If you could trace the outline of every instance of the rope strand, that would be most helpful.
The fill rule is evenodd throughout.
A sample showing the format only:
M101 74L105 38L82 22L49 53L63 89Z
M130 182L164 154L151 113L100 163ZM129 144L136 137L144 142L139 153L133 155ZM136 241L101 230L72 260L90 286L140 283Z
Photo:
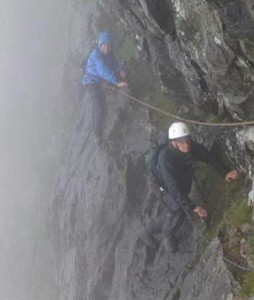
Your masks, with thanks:
M173 114L169 112L163 110L153 105L144 102L137 98L126 93L118 88L112 87L114 86L104 85L107 89L110 89L116 91L120 94L133 101L141 105L166 116L191 124L198 125L206 126L221 127L230 127L247 126L254 125L254 120L238 122L226 122L228 123L222 122L211 122L197 121L190 119L183 118L179 116Z

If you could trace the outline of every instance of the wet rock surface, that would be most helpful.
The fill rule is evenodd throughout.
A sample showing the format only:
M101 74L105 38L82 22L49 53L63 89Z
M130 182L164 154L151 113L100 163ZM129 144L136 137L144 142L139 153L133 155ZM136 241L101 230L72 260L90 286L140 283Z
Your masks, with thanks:
M234 299L233 293L236 285L223 262L219 242L215 240L203 250L199 251L200 229L194 230L187 218L177 234L180 241L179 252L172 254L167 252L160 236L156 249L151 249L144 244L140 236L147 222L154 218L164 209L159 200L159 194L149 186L146 167L144 163L144 154L151 142L151 134L154 128L150 121L150 114L146 109L129 103L126 98L111 90L105 89L107 108L105 119L103 144L99 147L93 142L91 123L92 99L88 99L86 93L80 100L75 118L77 122L60 173L49 214L50 229L59 262L59 283L61 287L60 299L119 300L180 299ZM225 119L243 119L247 116L251 118L253 111L244 111L252 96L253 74L252 62L248 57L252 51L252 35L253 17L250 2L241 1L171 1L119 0L100 5L96 12L92 12L89 37L93 42L96 32L104 26L111 29L115 20L120 30L123 26L131 35L139 52L139 58L149 63L157 79L167 92L168 96L178 102L181 109L192 118L204 118L209 111ZM243 131L239 140L239 131L232 130L220 136L229 141L227 149L233 160L240 164L243 171L249 170L249 160L241 159L245 150L246 135ZM214 128L208 135L204 129L196 128L197 133L201 132L202 140L210 147L220 131ZM232 14L232 6L238 6L238 15ZM242 51L247 43L251 49ZM242 22L242 14L248 17Z
M133 1L129 0L122 4L126 18L134 33L139 36L139 43L143 50L141 57L146 52L152 63L154 70L159 76L164 85L169 89L171 96L188 105L205 107L220 113L220 108L228 112L232 118L243 117L240 105L251 97L253 93L252 83L253 79L253 66L246 54L253 52L253 8L250 2L240 1L165 1L156 2L150 1ZM160 14L161 20L157 23L157 14L163 5L164 13ZM162 23L170 19L171 26L161 26ZM163 21L164 14L167 18Z

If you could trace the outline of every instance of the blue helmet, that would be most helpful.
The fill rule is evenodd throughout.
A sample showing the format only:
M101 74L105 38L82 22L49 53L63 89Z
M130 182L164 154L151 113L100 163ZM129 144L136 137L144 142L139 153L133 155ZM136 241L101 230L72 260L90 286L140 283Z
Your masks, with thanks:
M99 34L98 43L100 50L102 46L104 44L111 44L112 42L112 38L110 33L106 32L103 32Z

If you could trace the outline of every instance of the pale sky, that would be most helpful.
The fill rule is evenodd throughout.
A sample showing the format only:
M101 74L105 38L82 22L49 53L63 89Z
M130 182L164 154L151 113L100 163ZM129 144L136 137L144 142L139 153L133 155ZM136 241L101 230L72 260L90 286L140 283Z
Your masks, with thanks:
M47 270L48 266L54 266L54 257L45 227L44 213L50 200L62 153L61 133L59 117L61 104L60 90L62 86L62 72L66 54L66 37L67 33L66 16L70 4L63 0L24 1L18 0L0 0L1 5L0 16L0 34L1 38L0 63L0 205L0 300L38 300L42 299L53 300L54 296L49 295L55 291L50 280L55 268ZM28 286L33 286L37 292L29 291ZM41 279L46 281L41 285ZM45 296L43 291L39 289L45 289Z

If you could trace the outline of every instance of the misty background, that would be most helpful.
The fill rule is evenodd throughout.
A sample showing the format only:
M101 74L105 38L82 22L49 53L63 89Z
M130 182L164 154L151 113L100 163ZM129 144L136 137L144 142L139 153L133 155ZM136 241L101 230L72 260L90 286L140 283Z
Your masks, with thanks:
M73 124L73 112L77 103L75 96L75 87L71 88L72 80L68 76L69 65L73 65L70 59L80 47L82 36L82 10L72 6L74 1L58 0L52 1L48 0L36 1L0 0L1 4L0 19L1 40L0 63L0 160L1 164L0 173L0 240L1 244L0 257L0 300L31 299L56 299L57 292L56 275L56 259L47 233L45 217L55 183L57 172L60 166L64 148ZM79 10L80 18L73 18L74 10ZM79 77L78 70L74 75L77 83Z

